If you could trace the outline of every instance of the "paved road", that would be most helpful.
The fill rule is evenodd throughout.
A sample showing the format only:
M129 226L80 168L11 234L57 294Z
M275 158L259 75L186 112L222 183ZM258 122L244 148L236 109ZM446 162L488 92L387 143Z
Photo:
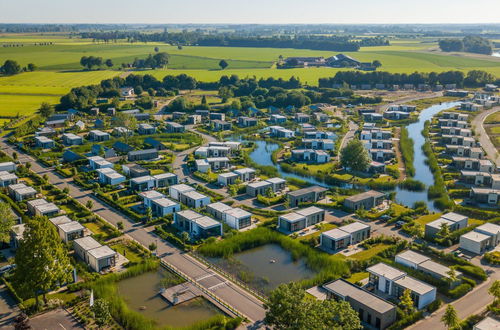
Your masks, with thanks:
M494 280L500 280L500 272L495 272L490 274L490 278L486 281L477 286L474 290L458 300L452 303L456 310L459 318L463 319L471 315L476 314L485 309L487 305L493 302L493 297L487 292ZM408 328L408 329L419 330L428 330L447 329L440 320L446 308L446 304L435 313L432 316L425 319Z
M19 310L17 304L15 300L11 295L5 285L1 285L0 288L0 329L9 328L15 317L19 314Z
M337 160L340 159L340 152L350 140L354 138L355 134L359 127L357 124L350 120L348 124L349 128L349 130L343 137L340 146L338 155L334 158Z
M116 226L119 221L124 224L124 232L133 239L145 246L155 242L158 247L158 253L163 259L194 279L202 286L211 291L241 313L245 315L258 326L266 315L262 302L242 288L230 282L176 247L167 242L162 240L152 232L153 228L146 228L141 225L137 224L94 196L92 191L83 189L73 183L71 178L62 178L51 168L45 168L28 155L16 150L18 158L21 163L30 162L32 165L31 170L40 175L47 174L50 182L61 190L68 186L70 195L84 206L89 199L94 203L93 212L108 222ZM14 150L1 139L0 144L1 149L10 155Z
M489 115L494 113L500 111L500 107L494 107L494 108L481 112L474 118L472 122L472 126L475 130L475 133L487 155L487 156L492 162L496 164L497 167L500 166L500 155L491 140L484 128L484 121Z
M78 323L66 310L60 308L55 310L30 318L30 324L34 330L46 330L59 329L63 330L72 329L86 329Z

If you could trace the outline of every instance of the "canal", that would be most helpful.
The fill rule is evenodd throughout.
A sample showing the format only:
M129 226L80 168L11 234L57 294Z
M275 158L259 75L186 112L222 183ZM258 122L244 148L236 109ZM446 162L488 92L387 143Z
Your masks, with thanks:
M418 121L407 126L409 137L414 141L414 159L415 175L414 179L423 182L428 187L434 185L434 179L429 167L426 163L427 158L423 152L422 147L425 142L422 132L425 122L441 111L453 108L460 104L460 102L446 102L448 103L437 104L425 109L420 112ZM253 161L260 165L277 167L279 175L284 178L294 178L302 180L312 184L328 187L333 187L333 186L315 178L293 173L288 173L282 170L281 166L277 165L272 162L272 152L279 148L278 144L261 140L251 141L255 143L255 149L251 152L250 157ZM427 203L429 211L439 212L439 210L435 207L434 202L427 197L427 190L420 192L410 191L398 187L394 190L396 193L396 201L401 204L406 206L413 207L414 203L418 201L423 201ZM243 141L238 137L232 137L236 141Z

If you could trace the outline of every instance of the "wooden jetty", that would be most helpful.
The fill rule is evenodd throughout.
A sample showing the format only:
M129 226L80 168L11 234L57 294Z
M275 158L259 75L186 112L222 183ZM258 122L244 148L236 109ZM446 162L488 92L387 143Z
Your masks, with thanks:
M173 305L176 305L190 300L203 295L203 292L190 282L186 282L169 288L164 290L160 291L160 295L170 303Z

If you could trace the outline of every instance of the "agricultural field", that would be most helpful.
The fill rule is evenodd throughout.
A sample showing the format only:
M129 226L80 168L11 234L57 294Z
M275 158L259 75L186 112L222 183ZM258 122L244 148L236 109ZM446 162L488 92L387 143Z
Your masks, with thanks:
M319 78L332 76L341 69L325 68L275 69L275 63L280 55L284 57L295 56L333 56L335 52L298 49L228 47L208 47L186 46L181 49L161 43L136 43L132 44L124 42L95 43L90 40L73 37L60 33L41 34L0 34L0 64L7 59L15 60L24 66L32 62L38 67L37 71L9 77L0 77L0 113L4 116L33 113L42 101L53 103L73 87L97 83L103 79L125 74L121 69L121 64L131 62L136 58L144 58L154 52L154 48L158 47L160 52L166 52L170 55L169 64L166 69L140 71L140 73L149 73L160 79L169 74L175 75L183 73L190 75L201 81L216 81L223 75L235 74L241 77L271 77L288 79L294 75L309 85L317 85ZM430 39L393 39L390 46L364 47L358 52L350 52L344 53L364 62L379 60L382 64L381 70L404 73L455 70L467 71L475 69L485 70L500 76L500 58L491 56L471 56L463 54L446 54L436 50L436 40ZM112 59L114 66L108 70L84 71L79 63L81 56L92 56ZM225 70L220 70L218 64L221 59L225 59L229 65ZM38 43L51 43L42 46Z

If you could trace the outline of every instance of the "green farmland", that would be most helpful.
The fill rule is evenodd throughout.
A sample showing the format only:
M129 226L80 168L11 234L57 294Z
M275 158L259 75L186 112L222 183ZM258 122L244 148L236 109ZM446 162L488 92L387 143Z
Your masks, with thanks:
M62 34L31 35L27 34L2 34L0 38L0 64L7 59L15 60L24 66L31 62L38 66L38 71L7 77L0 77L0 113L4 116L14 116L18 113L29 114L38 108L40 102L45 101L53 103L73 87L98 83L103 79L124 74L120 70L121 64L131 62L136 58L144 58L153 52L156 47L170 55L168 69L140 72L149 73L160 79L169 73L174 75L185 73L203 81L216 81L223 75L229 75L284 78L295 76L310 85L317 85L319 78L332 76L340 69L326 68L276 69L274 64L280 56L333 56L334 52L294 49L219 47L205 47L187 46L180 49L176 47L158 43L94 43L90 40L71 38ZM381 70L402 73L459 70L466 72L475 69L485 70L500 77L500 58L459 54L445 54L435 51L436 45L435 40L408 40L392 40L390 46L366 47L357 52L345 53L363 62L378 60L383 64ZM105 59L112 59L114 66L108 70L90 71L82 71L79 61L82 56L99 56ZM229 65L225 70L220 70L218 64L221 59L225 59ZM34 45L41 42L53 44L50 45ZM2 47L13 44L19 45L15 47Z

